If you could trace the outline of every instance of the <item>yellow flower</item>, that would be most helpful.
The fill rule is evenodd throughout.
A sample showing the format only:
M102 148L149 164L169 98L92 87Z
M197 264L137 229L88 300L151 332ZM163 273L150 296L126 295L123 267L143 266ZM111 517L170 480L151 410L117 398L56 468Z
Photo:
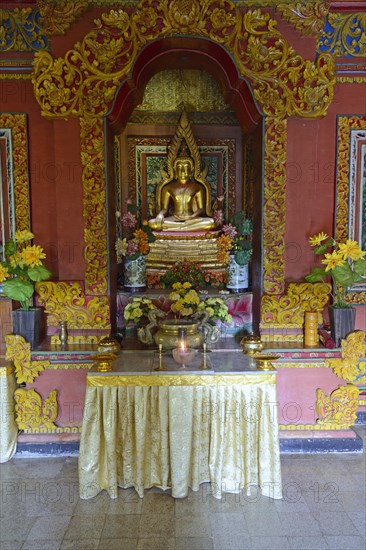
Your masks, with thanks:
M328 235L325 233L321 232L319 234L309 238L309 242L311 246L320 246L322 242L328 239Z
M18 251L19 252L15 252L15 254L9 257L9 261L12 268L14 268L18 267L23 268L24 266L24 259L22 253Z
M143 312L140 307L136 307L131 314L131 318L134 320L139 319L143 314Z
M41 247L37 245L28 246L22 250L22 256L24 263L28 266L34 267L42 265L42 261L46 256Z
M326 266L325 271L329 271L335 268L335 267L343 265L345 261L339 253L335 251L333 251L330 255L329 253L325 254L325 259L322 260L322 263Z
M10 275L7 268L0 264L0 283L2 283L5 279L10 277Z
M34 234L27 230L20 230L16 232L14 236L15 240L16 241L20 244L31 240L34 238Z
M183 286L184 289L188 289L191 288L192 284L191 286L191 283L187 282L184 282L182 286Z
M349 239L345 243L339 244L339 253L343 258L345 261L348 257L349 258L353 260L358 260L363 258L366 254L366 252L361 250L361 249L356 241Z

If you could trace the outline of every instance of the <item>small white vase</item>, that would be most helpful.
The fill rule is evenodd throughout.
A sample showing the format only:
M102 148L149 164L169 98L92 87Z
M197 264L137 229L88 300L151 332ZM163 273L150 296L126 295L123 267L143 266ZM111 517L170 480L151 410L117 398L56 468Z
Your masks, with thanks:
M227 281L226 285L227 289L234 293L235 292L243 292L247 290L249 286L249 273L248 264L242 265L237 264L234 254L230 254L230 260L227 266Z
M140 292L146 290L146 256L141 256L133 260L125 258L124 263L124 290L128 292Z

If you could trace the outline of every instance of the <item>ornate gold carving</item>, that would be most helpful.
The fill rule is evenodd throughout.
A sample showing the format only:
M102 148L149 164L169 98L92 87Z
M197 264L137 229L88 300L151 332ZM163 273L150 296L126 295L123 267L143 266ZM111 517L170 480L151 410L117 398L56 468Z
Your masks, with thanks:
M366 352L365 337L365 333L361 330L356 330L348 335L346 339L342 339L341 344L341 358L332 359L326 360L326 365L333 369L334 373L339 377L342 378L348 382L355 382L358 375L365 372L366 363L360 360L365 357Z
M285 202L287 129L287 121L267 117L266 122L265 140L264 185L264 225L263 229L264 257L264 291L268 294L281 294L284 290L284 246L285 220L286 206Z
M276 364L276 369L281 368L281 369L286 368L306 369L311 368L324 368L325 366L324 360L320 359L316 360L312 360L310 359L308 360L294 360L290 362L285 362L281 361L281 362Z
M158 374L154 375L144 375L140 376L134 375L110 375L106 376L94 375L87 376L87 386L92 387L123 386L216 386L270 384L276 384L276 374L261 374L247 375L243 374L237 375L223 375L219 376L205 375L196 375L182 376L181 374L173 375L166 374L162 375Z
M302 328L304 321L304 311L318 311L321 318L321 312L328 301L331 288L331 284L321 283L290 283L287 289L287 293L281 296L262 296L261 321L261 328L266 329L267 327Z
M329 395L328 397L322 389L316 389L316 412L318 416L317 424L334 424L340 426L344 429L354 425L357 417L356 413L358 408L358 400L359 390L356 386L349 384L345 386L340 386Z
M261 332L261 340L264 342L295 342L299 343L303 342L303 333L295 334L288 334L286 330L294 328L290 325L283 325L285 326L277 327L272 330L270 326L270 332L267 334Z
M67 321L69 329L110 329L108 301L108 296L89 297L84 294L81 284L78 282L69 283L65 282L48 282L37 283L36 288L39 298L40 305L44 306L47 317L47 322L49 326L58 326L61 320Z
M104 131L102 119L93 119L83 116L80 120L81 131L82 163L83 167L82 180L84 193L83 204L84 209L83 214L85 224L84 235L85 246L84 255L86 263L85 280L85 288L86 294L95 295L106 295L108 291L107 248L106 221L106 192L104 146Z
M297 30L299 30L302 35L318 35L323 31L325 20L331 4L330 0L317 0L309 2L308 0L302 0L302 1L287 3L280 3L276 5L276 10L290 23L294 25Z
M48 42L46 37L42 35L42 30L39 24L39 12L30 7L28 8L17 8L10 10L0 9L1 22L0 33L0 50L5 51L28 52L38 49L44 49L48 48Z
M0 113L0 128L7 128L11 129L13 157L15 210L16 228L18 230L30 229L29 220L28 182L27 153L27 138L26 115L22 114Z
M356 304L366 304L366 292L347 292L346 297L346 302Z
M90 370L93 365L93 363L92 362L86 363L78 363L74 362L76 363L51 363L48 369L49 370L68 370L72 369L81 370Z
M88 1L84 0L63 0L56 2L45 0L38 0L37 4L42 18L42 30L49 36L64 35L74 21L82 15L88 8Z
M68 344L76 345L83 344L97 344L99 340L99 337L94 335L69 335L68 338ZM61 345L60 339L58 335L52 335L51 338L51 342L50 340L51 345Z
M21 73L12 73L8 72L10 73L0 73L0 80L30 80L32 79L32 75L31 74Z
M279 424L280 431L303 431L301 430L310 431L318 431L345 430L350 428L348 423L343 424L339 424L334 422L325 423L319 424Z
M39 373L49 366L50 362L48 361L31 361L31 353L30 344L26 342L22 336L18 335L5 335L6 351L5 359L13 362L15 369L16 379L18 383L32 383Z
M338 136L337 140L338 148L337 194L336 219L336 233L335 237L338 242L343 242L347 239L348 217L349 187L349 172L350 150L350 130L366 130L366 117L353 115L350 116L341 116L338 120Z
M158 4L153 0L141 0L132 16L123 10L112 10L95 21L96 27L79 43L62 58L54 60L48 52L38 52L35 57L33 82L36 96L45 116L64 117L71 115L101 116L106 113L115 95L119 82L129 74L138 53L149 42L159 37L186 34L208 38L224 46L233 56L241 75L251 81L256 99L261 103L266 114L281 117L293 115L308 117L324 116L332 99L335 80L335 66L332 56L320 54L315 62L303 60L293 49L276 28L277 22L259 9L246 11L236 7L232 1L224 0L219 8L215 0L185 2L181 0Z
M219 112L224 111L230 111L231 109L224 99L218 83L211 75L204 71L189 69L177 69L173 70L164 70L154 75L147 84L145 89L142 103L138 105L136 110L141 111L173 111L175 119L174 123L176 123L176 112L181 110L183 104L187 111L215 111Z
M337 83L342 83L340 84L347 83L353 83L366 84L366 77L364 76L348 76L338 75L337 78Z
M331 12L328 16L328 23L333 29L329 31L325 30L318 43L318 51L324 50L325 48L335 56L345 57L349 55L353 57L366 57L366 51L365 31L366 27L366 13L361 12L357 13L346 14L338 12Z
M16 402L15 406L16 420L19 429L26 432L29 430L35 431L52 429L52 430L56 428L54 421L58 414L57 390L52 390L43 403L42 398L33 388L28 390L20 388L14 392Z

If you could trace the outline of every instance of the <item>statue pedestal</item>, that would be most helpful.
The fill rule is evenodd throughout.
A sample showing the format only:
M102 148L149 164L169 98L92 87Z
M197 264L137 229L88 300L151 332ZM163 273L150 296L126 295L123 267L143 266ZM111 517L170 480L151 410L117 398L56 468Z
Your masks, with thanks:
M179 260L186 260L199 263L204 269L221 272L225 273L226 268L218 259L218 253L217 238L220 232L215 231L211 232L187 232L183 234L176 232L153 232L157 240L150 244L150 251L147 257L147 273L163 274Z

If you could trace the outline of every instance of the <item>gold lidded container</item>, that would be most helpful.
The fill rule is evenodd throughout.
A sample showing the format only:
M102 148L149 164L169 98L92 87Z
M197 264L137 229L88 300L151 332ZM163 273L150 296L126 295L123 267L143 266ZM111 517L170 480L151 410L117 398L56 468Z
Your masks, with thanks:
M167 350L176 349L178 345L180 332L184 329L186 338L186 344L188 348L201 348L203 344L203 337L202 333L199 329L199 323L188 320L180 319L171 319L159 322L159 329L154 335L154 340L157 345L162 344L162 349Z
M242 349L243 353L247 354L252 355L259 352L263 349L263 345L259 336L255 335L255 333L251 331L248 335L244 336L240 342L240 345Z
M110 336L104 336L99 340L98 345L98 352L101 353L107 353L118 354L122 348L117 340Z

